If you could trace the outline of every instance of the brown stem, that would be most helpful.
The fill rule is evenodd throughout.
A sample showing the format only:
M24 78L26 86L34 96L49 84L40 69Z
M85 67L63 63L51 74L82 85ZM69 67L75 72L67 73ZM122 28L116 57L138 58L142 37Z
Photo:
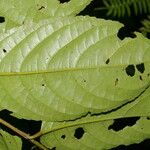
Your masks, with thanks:
M37 141L33 139L30 138L30 135L18 129L9 123L4 120L0 118L0 123L7 127L22 137L28 140L32 143L38 147L43 150L48 150L46 147Z

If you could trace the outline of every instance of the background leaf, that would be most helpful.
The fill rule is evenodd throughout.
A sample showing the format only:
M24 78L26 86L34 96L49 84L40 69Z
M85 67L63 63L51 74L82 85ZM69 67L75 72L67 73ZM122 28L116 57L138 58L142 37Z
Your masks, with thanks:
M50 122L43 122L41 133L43 133L43 136L41 136L41 142L48 147L52 148L56 147L57 150L70 150L75 149L101 150L108 149L116 147L120 145L127 145L131 144L138 143L146 139L150 138L150 116L149 118L150 110L149 97L150 89L147 89L144 95L139 98L138 100L128 104L125 106L111 112L107 114L101 114L93 116L89 115L73 121L54 123Z
M140 32L141 31L143 35L148 37L150 32L150 16L147 16L147 19L145 19L141 22L143 26L140 28Z
M0 149L3 150L21 150L22 143L20 138L15 136L13 136L1 130L0 131Z
M6 17L5 18L7 23L6 24L6 28L10 28L17 25L21 25L25 23L27 20L27 22L30 21L39 22L37 21L41 20L52 17L69 16L74 16L77 14L87 6L92 0L70 0L69 2L63 3L62 4L62 0L25 0L27 1L21 0L1 0L0 3L0 16Z
M75 150L79 148L83 150L87 149L90 150L99 150L110 149L116 147L120 145L127 145L141 142L142 140L150 138L150 132L149 128L150 124L150 121L143 117L139 120L138 120L136 124L130 127L128 126L123 129L124 130L114 131L113 129L109 129L110 126L112 126L113 122L112 120L94 123L86 124L78 126L72 127L68 127L70 128L60 130L56 132L50 134L46 134L46 135L42 137L42 143L48 147L51 148L55 147L59 150L70 150L74 149Z
M106 9L108 10L107 14L108 16L111 15L115 17L117 16L118 17L130 16L134 13L136 15L140 14L149 13L150 11L150 1L148 0L124 0L126 1L122 0L103 0L104 6L104 7L97 8L97 10L101 10Z

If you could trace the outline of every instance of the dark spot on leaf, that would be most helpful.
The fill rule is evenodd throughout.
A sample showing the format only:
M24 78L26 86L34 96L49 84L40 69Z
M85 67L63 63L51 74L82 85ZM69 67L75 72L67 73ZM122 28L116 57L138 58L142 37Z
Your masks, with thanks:
M3 52L6 53L7 52L6 49L3 49Z
M140 63L142 64L137 64L136 66L137 70L141 73L144 73L145 69L144 63Z
M0 23L1 23L5 22L5 18L1 16L0 17Z
M118 83L119 79L117 77L115 81L115 87Z
M84 130L82 127L80 127L76 129L74 135L75 138L80 139L83 137L85 131Z
M105 63L108 64L109 64L110 60L109 58L108 58Z
M135 38L137 36L132 32L131 31L129 28L130 27L125 26L121 28L120 28L117 35L119 38L120 39L122 40L127 37Z
M42 86L45 86L45 84L42 84Z
M135 69L134 65L128 65L125 70L126 70L127 75L133 77L135 74Z
M42 6L37 10L39 10L46 9L44 8L46 7Z
M144 80L143 79L141 75L139 76L140 80Z
M141 118L139 117L131 117L129 118L125 118L115 119L113 124L108 127L109 130L112 129L115 131L117 131L121 130L127 126L132 126L137 123L135 122Z
M147 75L149 78L150 74L150 73L148 73Z
M150 117L147 117L147 120L150 120Z
M85 78L83 81L84 82L86 82Z
M66 135L62 135L61 138L64 139L66 138Z
M50 150L56 150L56 147L54 147Z
M60 4L61 3L69 2L71 0L59 0Z

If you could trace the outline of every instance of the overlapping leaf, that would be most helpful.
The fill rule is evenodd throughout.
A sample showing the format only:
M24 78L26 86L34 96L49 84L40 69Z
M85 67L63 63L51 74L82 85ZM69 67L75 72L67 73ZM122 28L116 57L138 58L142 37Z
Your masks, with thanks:
M0 149L3 150L21 150L21 139L18 138L20 137L16 137L9 134L1 130L0 131Z
M1 51L0 56L0 102L1 108L7 109L14 112L14 115L29 119L56 121L71 120L85 115L89 113L93 114L98 113L107 112L117 108L125 104L130 101L134 101L144 93L145 89L149 87L150 81L149 75L150 71L150 66L149 62L150 52L149 48L150 44L148 39L144 38L141 34L137 34L137 38L133 39L127 38L121 41L117 36L117 32L122 25L117 22L109 21L87 17L70 17L68 18L58 18L40 22L39 24L29 24L16 28L15 28L0 36L0 47ZM130 75L130 67L133 73Z
M41 142L48 147L52 148L56 147L57 150L74 150L79 149L86 150L84 149L93 150L104 150L116 147L120 145L127 145L140 142L146 139L150 138L150 116L149 118L150 112L150 102L149 104L150 89L147 89L145 93L139 98L135 101L124 106L107 114L95 115L91 116L90 114L85 117L72 121L65 122L53 123L44 122L42 128L41 133L43 133L43 136L41 136ZM119 129L119 126L122 126L122 122L127 122L126 117L136 117L135 121L132 125L123 127ZM115 121L120 118L122 118L120 124L114 125ZM130 118L130 122L135 119L134 118Z
M5 18L6 22L7 20L6 28L10 28L17 25L21 25L25 23L25 22L32 21L37 22L37 21L52 17L69 16L74 16L77 14L87 6L92 0L71 0L63 4L61 0L1 0L0 3L0 16L6 17Z
M112 129L109 130L109 127L113 124L112 120L100 122L98 122L86 124L70 127L53 132L55 133L46 134L46 135L42 137L42 140L41 140L43 144L50 148L56 147L57 150L75 150L79 149L86 150L86 149L91 150L104 150L113 148L122 145L127 145L135 143L138 143L146 139L150 138L150 129L149 131L150 121L146 117L142 117L141 119L136 122L136 124L131 127L126 127L122 130L118 131L115 131Z

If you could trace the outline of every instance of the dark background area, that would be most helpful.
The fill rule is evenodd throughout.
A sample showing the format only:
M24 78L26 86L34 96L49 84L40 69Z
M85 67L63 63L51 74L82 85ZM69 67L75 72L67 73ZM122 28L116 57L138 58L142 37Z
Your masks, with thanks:
M124 24L127 32L130 33L136 31L140 32L139 29L141 27L142 27L141 21L145 19L146 18L148 14L147 13L143 13L141 14L135 15L133 10L132 9L131 7L131 16L126 15L123 17L114 17L113 15L107 16L107 11L109 10L105 9L107 10L96 10L96 8L104 7L103 0L93 0L90 5L89 5L78 15L86 15L93 16L99 18L108 19L116 21L118 21Z
M120 17L120 18L106 15L107 11L108 10L96 10L94 9L100 7L104 6L103 1L101 0L93 0L93 2L88 6L79 14L77 15L85 15L94 16L98 18L102 18L107 19L116 20L124 24L125 26L121 32L120 33L120 38L124 39L123 38L128 36L132 37L134 36L133 32L135 31L139 31L139 28L142 27L141 21L145 19L148 14L144 14L134 15L134 12L130 17L128 16ZM41 121L37 121L21 119L16 118L11 116L11 112L10 112L6 110L2 110L4 111L0 111L0 118L1 118L10 123L19 129L23 131L32 135L33 134L39 131L41 126ZM115 148L111 149L112 150L150 150L150 139L147 139L142 142L138 144L134 144L127 146L121 145ZM117 120L117 122L118 123L114 124L114 128L119 129L126 127L124 126L129 126L134 123L136 123L133 121L137 119L135 118L131 118L133 119L123 119ZM34 147L35 146L27 141L28 140L22 139L23 143L22 150L38 150L38 148ZM15 135L17 134L13 132L4 126L0 124L0 128L8 132L13 135ZM1 16L0 18L0 22L4 22L5 20L5 18ZM62 0L63 2L66 0Z

